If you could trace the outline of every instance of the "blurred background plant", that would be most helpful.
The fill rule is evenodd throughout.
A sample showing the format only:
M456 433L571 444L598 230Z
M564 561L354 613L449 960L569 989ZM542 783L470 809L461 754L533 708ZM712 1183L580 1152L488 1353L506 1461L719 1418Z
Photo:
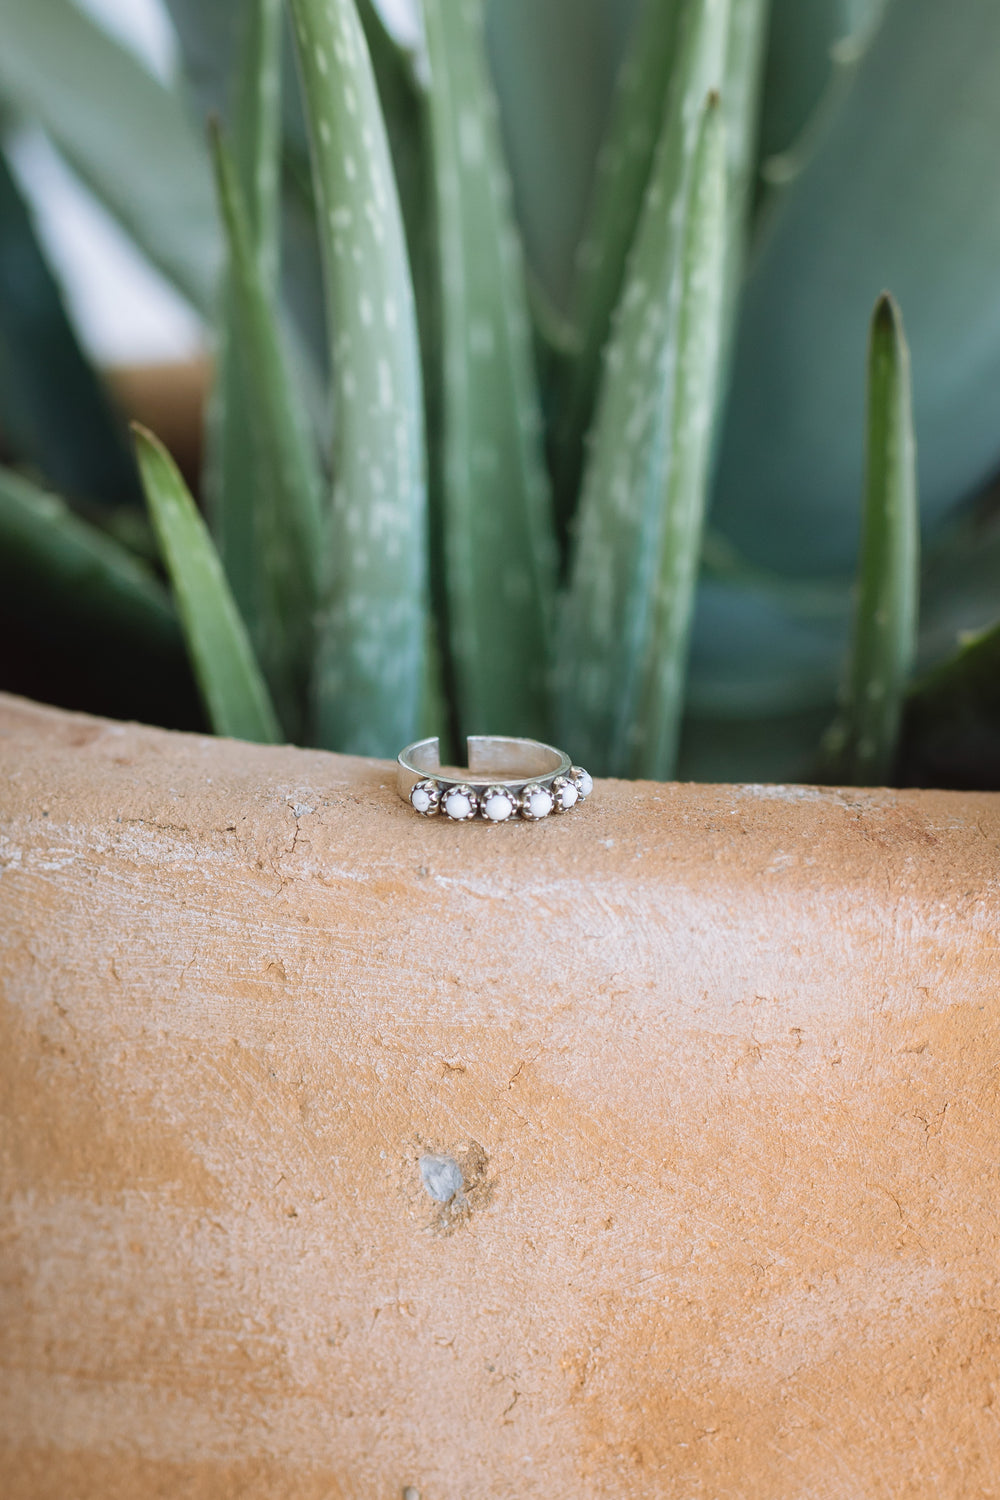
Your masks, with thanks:
M484 0L397 0L166 0L155 67L94 13L128 16L127 0L0 0L0 607L2 686L120 717L387 756L419 733L505 732L555 738L598 773L729 780L834 779L1000 788L1000 515L991 484L1000 466L1000 210L993 182L1000 129L1000 10L986 0ZM128 441L118 406L71 316L34 179L42 140L210 333L212 380L201 473L167 431L184 476L149 431Z

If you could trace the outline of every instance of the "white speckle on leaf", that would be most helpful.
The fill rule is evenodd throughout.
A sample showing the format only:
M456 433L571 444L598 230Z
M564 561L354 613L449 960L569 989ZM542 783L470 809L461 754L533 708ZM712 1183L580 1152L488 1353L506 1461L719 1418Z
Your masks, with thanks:
M470 353L481 358L489 358L495 353L495 338L493 326L488 318L480 317L472 320L469 326L468 341Z
M381 358L378 362L378 384L380 405L387 410L392 408L394 395L391 369L387 360Z
M471 111L466 110L460 113L458 121L458 139L460 156L464 165L473 167L481 165L484 155L484 143L481 119Z

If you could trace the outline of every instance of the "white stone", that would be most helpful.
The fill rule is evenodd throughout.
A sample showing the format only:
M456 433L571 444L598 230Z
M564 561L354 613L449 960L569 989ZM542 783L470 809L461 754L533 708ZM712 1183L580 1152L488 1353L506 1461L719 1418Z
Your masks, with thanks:
M415 810L420 813L426 813L429 809L431 805L431 798L429 792L425 789L418 786L412 790L410 800Z
M492 821L502 821L508 819L514 810L512 801L507 795L497 794L488 798L483 805L483 811L486 818Z
M468 818L471 811L471 802L466 794L455 791L451 791L445 799L445 809L449 817L455 820L463 820Z
M570 782L558 789L558 798L560 806L563 810L567 810L573 807L576 803L579 797L579 793L577 787Z
M528 811L532 819L539 819L548 815L552 809L553 801L551 794L543 789L537 789L530 793L527 799Z
M573 773L573 779L580 798L585 798L590 795L593 789L593 779L587 771L581 768L576 768Z

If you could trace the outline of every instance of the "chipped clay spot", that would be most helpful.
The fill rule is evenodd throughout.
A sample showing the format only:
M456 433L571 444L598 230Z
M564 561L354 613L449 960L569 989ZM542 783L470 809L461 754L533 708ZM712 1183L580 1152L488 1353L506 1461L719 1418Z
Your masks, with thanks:
M470 1141L453 1147L448 1151L425 1152L418 1157L421 1185L432 1200L431 1217L428 1227L436 1234L449 1235L470 1221L472 1216L491 1202L495 1184L487 1178L488 1158L486 1153L478 1143Z
M464 1185L463 1175L459 1164L449 1155L433 1155L427 1154L420 1158L420 1173L425 1188L432 1198L438 1203L447 1203L461 1193Z

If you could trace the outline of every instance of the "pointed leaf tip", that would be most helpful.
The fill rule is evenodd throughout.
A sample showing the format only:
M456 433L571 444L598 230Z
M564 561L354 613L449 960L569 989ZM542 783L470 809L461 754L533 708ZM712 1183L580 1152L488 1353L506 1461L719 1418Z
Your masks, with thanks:
M173 589L194 672L215 732L264 744L280 742L281 733L276 714L208 530L167 447L146 427L133 421L137 456L151 518Z
M873 324L880 328L887 328L894 325L901 325L901 315L899 306L891 292L883 289L876 301L873 316Z

